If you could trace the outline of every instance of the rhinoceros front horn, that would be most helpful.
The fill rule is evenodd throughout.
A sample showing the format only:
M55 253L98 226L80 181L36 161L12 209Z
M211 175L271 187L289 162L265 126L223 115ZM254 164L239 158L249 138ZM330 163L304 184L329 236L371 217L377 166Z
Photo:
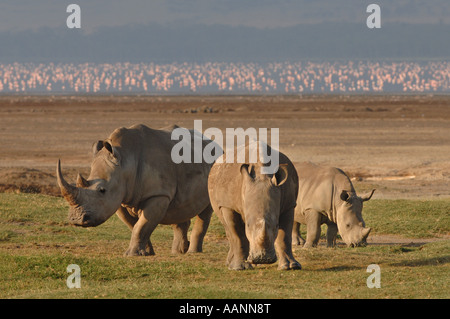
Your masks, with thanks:
M76 205L76 200L79 192L78 188L73 186L66 182L66 181L62 175L61 168L60 160L58 160L57 169L57 173L56 171L58 185L61 189L61 193L64 197L69 203L71 205Z

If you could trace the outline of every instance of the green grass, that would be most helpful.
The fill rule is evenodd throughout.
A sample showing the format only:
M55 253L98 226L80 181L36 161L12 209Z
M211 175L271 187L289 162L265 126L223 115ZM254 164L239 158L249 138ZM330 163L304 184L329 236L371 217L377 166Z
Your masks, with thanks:
M363 214L366 224L374 229L376 233L389 234L396 234L413 238L428 238L450 234L450 200L384 200L374 199L365 203Z
M151 238L157 255L145 257L122 257L130 238L130 230L115 216L97 228L79 228L71 226L66 222L67 206L63 199L41 195L21 194L0 194L0 298L449 298L450 240L443 240L414 247L397 245L375 245L354 249L340 247L332 249L321 247L314 249L294 248L294 254L303 267L301 271L278 272L276 264L259 266L249 271L229 271L225 265L228 246L222 226L214 215L204 245L204 252L200 254L174 255L170 253L172 230L170 226L158 226ZM394 234L407 237L432 237L448 235L449 231L450 200L418 201L370 200L365 207L365 217L367 225L373 228L375 234ZM68 274L66 269L69 264L78 264L81 269L81 289L70 289L65 285ZM371 274L366 271L368 264L378 264L381 269L381 289L369 289L366 285L367 277Z

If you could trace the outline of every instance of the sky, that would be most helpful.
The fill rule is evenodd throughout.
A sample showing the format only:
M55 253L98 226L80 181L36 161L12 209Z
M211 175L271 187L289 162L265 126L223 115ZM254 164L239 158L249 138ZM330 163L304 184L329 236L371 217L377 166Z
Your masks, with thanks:
M73 0L69 1L53 0L2 0L0 4L0 32L36 29L44 27L56 28L65 26L67 16L66 9L69 4L75 3L81 6L83 32L92 32L101 27L122 26L132 24L145 24L154 23L166 25L175 24L221 24L229 26L244 26L260 28L267 28L286 27L306 23L341 22L363 22L367 17L366 8L371 3L379 4L382 10L382 23L428 23L435 24L439 23L450 24L450 0L371 0L367 1L355 0L150 0Z
M363 59L410 58L431 59L450 59L450 0L205 0L0 0L0 63L23 62L159 62L249 62L292 61L314 58ZM365 11L370 3L377 3L381 9L381 28L376 30L367 28L366 20L371 15ZM69 29L65 22L72 13L65 11L70 3L78 4L81 9L81 29Z

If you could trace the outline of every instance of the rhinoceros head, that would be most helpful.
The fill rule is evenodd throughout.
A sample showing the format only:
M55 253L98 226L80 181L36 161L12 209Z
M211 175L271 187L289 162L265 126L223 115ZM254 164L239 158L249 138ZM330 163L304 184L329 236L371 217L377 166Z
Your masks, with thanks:
M250 244L249 251L248 261L254 264L269 264L275 262L277 258L274 247L274 243L278 233L278 225L280 213L280 208L281 192L280 187L287 179L288 174L286 165L280 165L278 171L273 175L260 173L260 167L253 165L243 164L241 167L241 175L243 176L242 191L243 207L245 218L245 232Z
M347 245L353 247L366 244L366 240L372 228L365 227L365 223L362 216L363 202L369 200L372 196L375 190L375 189L369 193L360 197L354 192L343 190L340 195L340 203L337 208L337 221L338 229L342 238Z
M78 173L76 186L73 186L66 181L62 175L60 161L58 161L57 168L57 181L62 194L70 205L68 217L70 223L78 226L89 227L97 226L101 224L111 217L120 206L125 192L121 179L120 158L119 151L108 142L99 141L94 147L94 159L92 163L90 175L87 180Z

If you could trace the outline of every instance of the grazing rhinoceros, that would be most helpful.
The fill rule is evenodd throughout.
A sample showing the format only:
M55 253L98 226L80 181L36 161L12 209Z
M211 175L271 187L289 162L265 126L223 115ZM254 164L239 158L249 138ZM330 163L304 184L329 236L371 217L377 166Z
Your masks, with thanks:
M327 247L333 247L336 243L336 238L338 230L345 243L349 246L357 246L365 243L371 228L366 228L362 215L363 202L369 200L372 196L375 189L369 193L360 197L356 195L355 189L347 175L340 168L324 167L309 163L303 163L296 166L299 177L299 191L292 237L294 245L304 244L304 248L317 246L321 232L321 224L327 223ZM300 235L299 228L301 224L307 224L307 237L306 242Z
M57 180L63 196L70 204L68 219L76 226L91 227L100 225L115 213L132 231L130 244L125 256L154 254L150 240L150 236L158 224L172 224L174 235L172 252L202 252L202 243L209 224L212 211L208 197L207 180L212 163L174 163L171 158L171 151L176 142L171 139L171 133L177 126L170 127L159 130L142 125L138 125L128 128L118 128L106 140L95 143L93 147L94 156L89 177L87 180L78 174L76 187L66 182L62 175L59 161L57 168ZM190 219L197 216L189 243L187 236ZM202 138L202 135L197 132L191 138ZM212 141L203 139L203 147Z
M284 154L279 153L279 165L275 174L261 174L261 167L265 166L258 160L255 164L243 163L227 163L225 154L215 162L211 170L208 181L208 189L212 206L225 228L230 247L227 259L228 268L234 270L240 270L252 268L252 264L269 264L279 260L278 269L301 269L301 265L293 257L291 236L294 210L298 191L298 178L294 166ZM245 149L249 149L248 144Z

